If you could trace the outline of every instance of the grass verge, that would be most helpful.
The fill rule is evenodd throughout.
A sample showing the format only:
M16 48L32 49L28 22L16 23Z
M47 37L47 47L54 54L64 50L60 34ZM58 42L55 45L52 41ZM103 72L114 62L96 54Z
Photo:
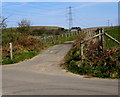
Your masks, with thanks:
M29 59L37 55L39 53L35 52L28 52L24 53L18 53L13 56L13 59L7 58L3 59L2 65L3 63L3 65L6 64L12 64L17 63L23 61L27 59Z

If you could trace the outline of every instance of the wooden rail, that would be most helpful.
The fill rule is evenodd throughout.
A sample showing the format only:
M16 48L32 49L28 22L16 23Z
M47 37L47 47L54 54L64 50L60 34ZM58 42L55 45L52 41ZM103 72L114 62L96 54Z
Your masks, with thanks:
M104 34L106 36L117 43L118 44L120 45L120 42L119 41L108 34L103 32L105 31L102 29L100 29L99 32L99 34L95 35L92 37L90 37L90 38L83 41L81 41L80 46L80 50L82 59L83 61L84 53L83 54L84 47L84 43L89 41L93 39L98 37L101 42L102 50L103 52L105 48L105 45L104 40L105 42L104 38Z
M105 34L106 33L101 33L96 35L92 37L90 37L90 38L83 41L80 43L83 44L84 43L97 37Z
M108 34L106 32L105 35L114 41L120 45L120 42Z

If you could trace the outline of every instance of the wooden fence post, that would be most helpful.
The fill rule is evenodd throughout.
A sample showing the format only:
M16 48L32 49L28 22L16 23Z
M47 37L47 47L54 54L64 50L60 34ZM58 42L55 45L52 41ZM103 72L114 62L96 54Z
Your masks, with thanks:
M68 33L68 37L70 37L70 33Z
M83 50L84 44L82 43L80 43L80 46L81 58L83 62L83 57L84 55Z
M102 48L104 52L105 50L105 42L104 35L102 35ZM100 30L102 30L101 33L104 33L104 29L104 28Z
M67 33L66 32L65 37L67 37Z
M58 35L58 40L60 40L60 35Z
M70 33L70 38L71 36L71 31Z
M73 33L71 31L71 36L73 36Z
M101 33L101 29L99 29L98 32L99 35ZM99 40L101 40L101 36L99 36Z
M69 37L71 37L71 31L69 34Z
M47 37L45 35L45 42L47 42Z
M75 30L73 35L75 36Z
M52 36L50 36L50 43L52 43Z
M63 33L62 35L64 39L65 35L65 34Z
M10 44L10 59L13 59L13 55L12 48L12 43L8 43Z

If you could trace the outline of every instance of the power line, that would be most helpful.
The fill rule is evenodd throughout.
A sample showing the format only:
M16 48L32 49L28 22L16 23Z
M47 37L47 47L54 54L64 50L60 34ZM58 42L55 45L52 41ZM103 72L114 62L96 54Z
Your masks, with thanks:
M74 15L75 17L74 21L75 20L78 24L78 21L80 25L85 24L83 25L88 27L88 25L91 26L93 25L89 22L90 21L85 18L81 17L81 15L74 14L76 15Z

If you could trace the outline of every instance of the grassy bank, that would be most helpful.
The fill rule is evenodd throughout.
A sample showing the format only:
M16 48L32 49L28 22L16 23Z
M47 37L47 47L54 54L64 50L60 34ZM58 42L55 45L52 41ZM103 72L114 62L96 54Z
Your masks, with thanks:
M4 56L3 60L2 64L4 65L5 64L11 64L20 62L26 60L24 59L29 59L37 55L39 53L35 52L25 52L27 53L23 52L25 53L18 53L13 55L13 59L11 60L8 56L7 58L5 57Z
M10 30L12 29L4 29L2 32L2 63L3 65L8 64L10 64L17 63L24 60L29 59L40 53L40 51L46 48L47 47L49 46L43 42L39 39L38 39L35 37L25 33L21 33L17 31L14 29ZM10 56L10 52L9 43L12 43L13 47L13 58L11 61Z
M109 28L106 28L105 31L107 33L110 35L114 38L118 40L119 42L120 40L120 27L113 27ZM105 36L105 43L106 41L105 45L107 49L112 49L113 47L118 46L118 44L112 40Z
M73 46L66 56L65 59L65 64L64 62L63 67L72 72L77 74L91 76L91 77L108 78L120 78L120 46L112 44L114 42L107 39L105 39L108 44L110 43L111 45L108 46L104 52L100 49L98 49L98 47L99 41L94 42L86 43L84 49L84 54L83 61L80 55L80 43L86 36L85 34L81 34L77 40L75 42ZM110 34L112 36L118 40L120 39L119 37L120 37L118 30L120 28L116 27L114 28L112 28L106 29L106 32Z

